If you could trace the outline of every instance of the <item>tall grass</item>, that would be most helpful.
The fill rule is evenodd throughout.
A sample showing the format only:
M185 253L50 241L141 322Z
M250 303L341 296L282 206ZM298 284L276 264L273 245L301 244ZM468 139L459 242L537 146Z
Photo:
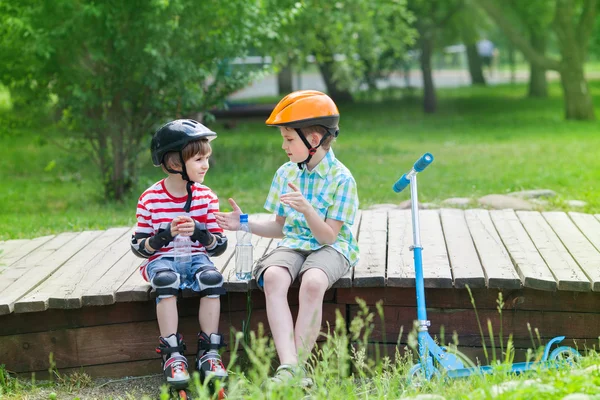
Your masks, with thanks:
M261 324L257 331L249 331L249 341L245 341L243 331L236 334L229 350L234 354L228 367L231 372L227 387L228 399L321 399L336 400L413 398L420 394L438 395L446 399L487 399L496 398L519 399L560 399L569 394L576 393L594 395L600 392L600 356L592 349L576 366L566 365L551 369L536 368L525 374L516 376L510 372L511 356L501 360L490 360L490 364L495 366L495 374L475 375L462 379L445 379L444 374L421 385L416 385L408 379L407 372L417 359L416 355L405 351L398 345L394 355L376 357L370 349L370 336L378 316L369 310L364 302L358 302L359 310L349 327L339 311L332 326L323 333L318 347L313 353L309 361L308 375L314 380L314 386L308 389L301 388L298 377L285 384L276 384L269 381L276 365L276 353L272 339L265 334ZM114 399L118 398L169 399L170 394L167 387L158 388L150 386L140 395L127 391L116 393L109 390L105 392L98 389L108 386L110 381L99 385L91 381L87 375L81 373L62 375L52 368L50 372L55 378L53 383L41 382L30 384L10 376L5 369L0 367L0 397L8 399L35 398L39 399L62 398L93 398ZM195 373L190 390L197 399L212 399L209 382L201 382ZM510 355L510 337L505 351ZM378 308L376 312L381 319L381 312ZM417 335L413 330L408 336Z

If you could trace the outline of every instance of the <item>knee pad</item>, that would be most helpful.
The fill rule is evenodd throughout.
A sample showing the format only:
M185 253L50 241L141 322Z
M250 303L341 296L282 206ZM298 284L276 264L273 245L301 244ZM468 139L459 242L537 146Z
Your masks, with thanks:
M216 298L226 293L225 289L222 287L224 279L221 273L214 267L202 267L196 274L196 279L199 285L200 291L200 297L205 297Z
M180 282L180 278L179 274L170 270L166 269L157 271L152 280L151 283L152 286L155 290L158 298L166 298L178 295Z

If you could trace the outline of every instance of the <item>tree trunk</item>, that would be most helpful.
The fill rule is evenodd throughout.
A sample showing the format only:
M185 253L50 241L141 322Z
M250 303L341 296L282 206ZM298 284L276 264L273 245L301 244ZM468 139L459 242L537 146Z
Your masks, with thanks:
M595 119L593 103L584 72L584 64L587 52L586 46L591 30L584 35L582 29L593 27L594 8L584 7L584 14L585 18L575 30L573 26L573 4L569 2L558 2L556 10L556 14L553 26L557 37L557 42L561 56L561 61L559 70L565 103L565 115L567 119L584 120L591 120Z
M595 119L593 104L587 83L584 76L583 66L581 63L573 62L570 64L566 65L560 70L561 84L563 89L565 101L565 115L567 119L584 120L591 120Z
M473 85L487 85L483 73L481 59L479 56L476 44L467 44L466 47L466 52L468 64L471 80Z
M335 102L352 102L353 100L352 94L346 89L342 89L338 87L336 83L333 79L333 75L334 61L326 61L318 63L320 71L329 95Z
M510 82L511 84L515 84L516 80L516 72L515 53L515 49L511 42L508 46L508 60L510 72Z
M429 37L423 35L419 41L421 50L420 62L423 79L424 101L423 105L424 107L424 112L429 113L435 113L437 104L436 97L435 88L432 76L431 58L433 50L433 40Z
M546 76L546 70L538 65L530 62L530 75L528 97L548 97L548 86ZM544 34L536 31L530 31L530 37L531 45L541 53L544 55L546 51L546 38Z
M277 76L278 92L279 96L283 96L293 92L293 77L291 65L288 64L281 69Z

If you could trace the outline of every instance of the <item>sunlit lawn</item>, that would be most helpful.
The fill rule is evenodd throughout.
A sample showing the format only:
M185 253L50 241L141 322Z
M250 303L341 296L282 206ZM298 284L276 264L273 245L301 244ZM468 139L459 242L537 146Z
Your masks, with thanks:
M380 203L395 203L408 199L408 193L395 194L390 187L424 152L432 152L436 160L419 178L420 201L437 202L450 197L476 197L492 193L504 193L518 190L548 188L558 193L550 207L564 210L563 201L569 199L585 200L588 204L582 211L600 213L600 156L600 126L598 122L564 121L559 85L553 83L550 99L526 99L524 85L439 90L438 113L424 116L419 98L362 102L351 105L341 105L341 133L334 147L336 156L351 169L358 183L361 208ZM96 229L133 224L137 198L143 189L162 177L161 171L151 166L149 152L140 155L141 175L133 192L122 204L104 200L95 167L83 154L68 154L55 145L65 139L65 133L36 124L30 127L12 129L10 137L0 137L0 240L31 237L71 230ZM241 121L232 129L225 129L221 121L211 125L220 135L214 143L214 158L205 182L220 196L222 207L227 208L226 197L234 197L246 212L260 212L275 170L288 159L280 148L280 137L276 129L264 127L263 118L252 121ZM591 85L596 99L597 113L600 117L600 81ZM0 90L0 116L8 117L5 95Z

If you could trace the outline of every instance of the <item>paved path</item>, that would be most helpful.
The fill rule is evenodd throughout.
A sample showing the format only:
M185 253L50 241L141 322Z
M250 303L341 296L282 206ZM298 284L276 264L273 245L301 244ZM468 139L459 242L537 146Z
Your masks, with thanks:
M277 96L277 79L276 75L270 75L244 89L237 92L229 98L235 100L264 96ZM434 72L434 80L436 87L457 87L471 85L470 76L467 70L439 70ZM325 84L320 74L316 72L309 72L294 76L294 90L311 89L325 91ZM379 88L385 88L390 86L399 87L406 87L406 80L403 74L396 73L386 80L381 80L378 84ZM510 72L506 71L497 71L487 82L492 85L510 82ZM414 70L410 72L409 83L412 87L422 87L422 73L418 70ZM527 82L529 74L528 71L517 71L515 78L517 82ZM559 76L553 72L549 72L549 79L555 79Z

